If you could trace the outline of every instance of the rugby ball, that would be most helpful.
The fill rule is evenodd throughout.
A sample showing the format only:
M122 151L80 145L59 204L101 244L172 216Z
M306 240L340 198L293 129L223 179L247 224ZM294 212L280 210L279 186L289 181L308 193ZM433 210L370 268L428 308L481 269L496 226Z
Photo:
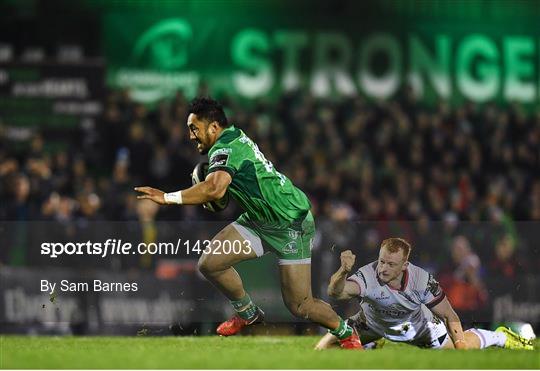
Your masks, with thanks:
M209 166L208 162L201 162L196 165L191 175L192 177L192 184L194 185L199 183L205 180L206 176L208 173L208 166ZM206 209L212 212L218 212L224 210L228 206L229 200L228 190L220 200L204 203L203 206Z

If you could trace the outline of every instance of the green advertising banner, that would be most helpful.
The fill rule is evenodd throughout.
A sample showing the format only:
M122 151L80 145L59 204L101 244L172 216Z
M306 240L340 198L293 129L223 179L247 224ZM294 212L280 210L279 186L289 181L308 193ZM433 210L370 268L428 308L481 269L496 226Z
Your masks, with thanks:
M301 17L300 12L264 15L260 11L252 16L239 15L232 17L225 12L222 17L186 12L180 7L161 12L108 12L103 19L105 53L108 61L108 81L110 85L130 88L134 99L146 102L154 102L179 90L190 96L195 95L198 85L204 82L214 94L226 93L248 98L271 97L286 91L301 89L319 97L351 96L360 95L376 100L392 97L405 86L411 86L420 98L429 103L443 99L452 102L471 101L480 103L491 101L513 101L538 105L540 84L540 28L535 21L480 23L481 14L464 23L420 17L416 20L405 17L372 17L360 14L351 14L338 18L321 15Z

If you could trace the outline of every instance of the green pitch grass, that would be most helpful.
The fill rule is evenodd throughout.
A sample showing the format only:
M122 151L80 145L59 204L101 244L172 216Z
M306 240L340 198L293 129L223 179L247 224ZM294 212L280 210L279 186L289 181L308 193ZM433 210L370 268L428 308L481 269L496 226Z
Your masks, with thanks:
M45 369L50 368L68 369L91 368L125 369L129 368L146 369L218 368L285 369L289 368L304 369L325 369L389 368L422 369L435 368L439 369L456 368L479 369L485 368L496 369L517 368L540 369L540 351L512 351L501 349L493 349L473 351L442 351L419 349L407 345L387 343L383 349L368 351L346 351L338 349L319 352L311 350L319 337L308 336L277 336L273 337L251 336L227 338L213 337L30 337L1 336L0 341L0 368L16 369L25 368Z

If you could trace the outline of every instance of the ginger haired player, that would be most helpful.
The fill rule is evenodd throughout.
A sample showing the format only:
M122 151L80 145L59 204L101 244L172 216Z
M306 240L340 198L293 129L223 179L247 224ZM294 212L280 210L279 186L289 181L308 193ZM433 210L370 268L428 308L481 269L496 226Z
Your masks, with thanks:
M358 334L365 348L375 348L383 344L384 339L412 344L419 347L432 348L478 349L495 346L513 349L533 349L532 341L524 338L504 327L499 327L495 332L476 328L463 331L461 321L449 302L439 284L431 274L408 261L412 246L405 240L400 238L388 238L381 243L378 260L361 267L354 274L350 275L355 262L355 255L349 250L341 253L341 267L332 275L328 289L328 295L339 300L347 300L355 298L360 300L361 310L347 320ZM336 338L328 332L316 345L316 349L320 350L332 347L336 342Z

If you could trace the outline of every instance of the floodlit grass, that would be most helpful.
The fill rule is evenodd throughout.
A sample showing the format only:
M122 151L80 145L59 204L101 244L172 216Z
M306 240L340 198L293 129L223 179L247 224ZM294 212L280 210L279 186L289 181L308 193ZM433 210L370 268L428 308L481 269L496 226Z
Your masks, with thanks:
M437 368L498 369L519 368L540 369L540 351L513 351L495 348L472 351L444 351L420 349L401 344L387 343L383 349L370 351L349 351L337 349L320 352L312 350L319 337L309 336L247 336L227 338L209 337L37 337L1 336L0 341L0 368L6 369L29 368L66 368L70 369L89 368L125 369L129 368L146 369L219 368L284 369L288 368L305 369L324 369L391 368L420 369Z

